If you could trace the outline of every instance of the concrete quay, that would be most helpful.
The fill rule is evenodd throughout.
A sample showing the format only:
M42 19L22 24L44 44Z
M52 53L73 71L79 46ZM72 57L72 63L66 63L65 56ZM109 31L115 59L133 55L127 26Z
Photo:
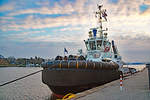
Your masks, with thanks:
M148 70L146 69L141 72L136 73L130 76L124 78L123 81L123 89L121 92L120 87L120 80L117 80L106 84L89 90L76 94L76 96L70 100L150 100L150 94L149 85Z

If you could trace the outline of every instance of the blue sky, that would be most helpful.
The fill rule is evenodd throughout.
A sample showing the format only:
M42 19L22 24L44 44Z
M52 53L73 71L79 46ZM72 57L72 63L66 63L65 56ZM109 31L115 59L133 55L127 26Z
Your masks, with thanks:
M120 53L125 61L146 61L150 60L150 47L148 43L150 42L150 32L149 28L150 22L150 1L148 0L107 0L103 1L97 0L1 0L0 3L0 54L1 54L7 57L9 56L22 57L32 57L37 56L41 57L48 58L54 57L58 55L63 55L63 48L66 47L70 54L76 54L78 49L82 48L85 52L85 47L83 41L85 39L88 37L89 28L96 26L96 20L93 13L96 11L96 6L100 1L104 6L107 10L108 16L108 22L106 25L109 29L108 34L109 32L109 38L115 40L118 46Z

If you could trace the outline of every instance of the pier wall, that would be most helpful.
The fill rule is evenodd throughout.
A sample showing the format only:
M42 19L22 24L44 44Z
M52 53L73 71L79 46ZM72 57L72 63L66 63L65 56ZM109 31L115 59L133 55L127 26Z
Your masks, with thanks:
M75 98L71 99L74 100L150 100L150 95L149 84L148 69L144 67L143 68L144 70L127 77L123 79L123 89L121 92L120 87L120 80L117 80L106 84L89 90L76 94Z

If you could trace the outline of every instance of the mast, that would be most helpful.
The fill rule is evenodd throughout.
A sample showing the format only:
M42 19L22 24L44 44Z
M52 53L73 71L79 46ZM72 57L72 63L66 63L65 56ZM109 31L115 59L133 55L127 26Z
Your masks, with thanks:
M104 5L97 5L98 7L98 11L96 13L96 18L98 18L99 27L100 31L99 29L100 35L101 38L103 35L103 31L107 31L107 29L105 30L103 30L102 22L103 20L102 19L104 18L106 22L107 20L106 15L107 17L106 10L107 9L102 9L102 6Z

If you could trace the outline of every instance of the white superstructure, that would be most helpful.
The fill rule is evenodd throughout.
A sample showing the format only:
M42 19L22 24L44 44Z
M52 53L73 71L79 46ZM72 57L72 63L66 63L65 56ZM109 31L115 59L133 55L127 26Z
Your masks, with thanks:
M108 35L107 30L108 30L106 27L105 31L102 26L102 22L107 22L107 18L105 17L107 17L106 10L104 9L102 9L102 5L98 5L99 10L96 12L96 16L98 19L99 26L95 28L91 28L89 32L89 38L86 40L84 40L86 46L87 54L86 60L91 61L101 62L104 61L113 61L117 63L121 68L123 64L122 65L121 56L119 54L117 47L114 45L114 41L110 42L107 36Z

